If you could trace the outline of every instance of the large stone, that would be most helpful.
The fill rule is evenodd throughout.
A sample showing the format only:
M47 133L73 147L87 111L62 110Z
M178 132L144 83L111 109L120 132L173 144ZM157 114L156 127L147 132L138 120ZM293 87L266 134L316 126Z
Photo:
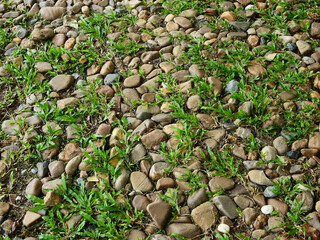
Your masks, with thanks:
M187 203L189 208L192 209L196 208L196 207L205 202L209 199L204 188L200 188L200 189L196 191L191 195L188 198Z
M158 228L161 229L163 229L166 225L171 216L171 212L172 210L170 204L167 203L163 201L157 201L152 203L147 206L147 210L150 215Z
M230 218L230 219L234 219L238 217L237 207L233 200L228 196L224 195L220 195L213 198L213 202L218 209L221 214Z
M52 70L52 67L50 63L46 62L39 62L35 63L35 66L34 66L38 72L43 73L47 72Z
M37 178L34 179L27 185L26 190L26 195L30 195L39 196L41 192L42 182Z
M273 184L271 180L266 176L263 170L252 170L248 172L248 176L251 182L255 183L255 184L267 186L272 186Z
M42 7L40 11L40 16L44 19L50 21L54 20L62 16L62 14L67 10L63 7Z
M58 75L56 76L50 80L50 85L53 89L55 91L60 91L68 89L70 87L74 80L74 77L71 75Z
M217 192L221 190L225 190L223 191L229 190L233 188L235 184L233 180L232 179L221 176L216 176L211 179L209 183L210 190L213 192Z
M308 148L312 148L319 149L320 151L320 132L315 132L314 135L309 137Z
M0 202L0 216L4 216L5 215L9 212L10 208L10 204L6 202Z
M172 223L174 224L170 224L166 229L166 231L167 235L178 234L185 238L190 239L197 237L201 233L201 229L197 226L193 224L187 223Z
M151 182L145 174L141 172L132 172L130 178L131 183L133 188L135 191L139 191L144 193L145 192L149 192L153 190L153 186Z
M191 215L192 218L195 223L204 231L205 231L214 226L218 220L218 219L219 216L218 211L214 205L210 202L205 202L194 209L192 210Z
M41 215L37 213L29 211L28 210L24 217L23 221L23 225L26 227L32 226L33 225L38 221L41 219Z
M167 140L167 136L166 135L162 130L156 129L149 133L143 136L142 136L141 140L144 145L148 147L151 147L156 146L162 144L160 143Z

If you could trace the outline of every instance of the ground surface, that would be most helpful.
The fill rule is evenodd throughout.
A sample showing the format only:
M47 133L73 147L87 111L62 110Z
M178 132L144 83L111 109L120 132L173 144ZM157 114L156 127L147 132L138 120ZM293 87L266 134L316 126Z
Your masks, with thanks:
M319 163L320 141L320 92L320 17L319 0L270 0L204 1L174 0L170 1L60 0L11 0L0 2L0 119L1 123L0 198L0 239L194 239L320 239Z

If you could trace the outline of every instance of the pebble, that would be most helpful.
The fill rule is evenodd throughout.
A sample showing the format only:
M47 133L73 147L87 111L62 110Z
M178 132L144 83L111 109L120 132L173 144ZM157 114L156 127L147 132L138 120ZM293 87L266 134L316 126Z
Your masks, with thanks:
M204 231L208 230L210 228L215 225L218 220L219 215L218 211L214 205L210 202L205 202L193 209L191 213L191 216L194 222Z
M235 184L233 180L232 179L220 176L216 176L211 179L209 183L210 190L213 192L217 192L221 190L221 189L225 191L229 190L233 188Z
M263 170L252 170L248 172L248 176L251 182L255 183L255 184L267 186L271 186L273 185L272 181L268 178L266 176Z
M34 212L28 211L27 211L24 217L22 222L25 227L29 227L33 225L41 219L43 217L39 214Z
M267 215L272 213L274 211L273 206L269 205L265 205L261 207L261 211L262 213Z
M261 154L260 154L263 160L266 161L275 160L277 157L277 151L275 147L269 146L264 147L261 151Z
M236 205L232 199L228 196L224 195L220 195L213 198L213 202L218 209L221 214L230 218L230 219L234 219L238 217L238 213L236 209L237 209Z
M0 216L4 216L5 215L9 212L10 208L10 204L5 202L0 202Z
M65 90L69 88L73 82L74 81L74 77L71 75L57 75L57 76L51 79L49 83L53 90L58 92L59 91Z
M229 233L230 231L230 226L226 224L222 223L218 225L217 230L222 233Z
M115 73L116 74L107 74L105 78L104 79L104 84L107 85L111 85L122 78L121 77L120 75Z
M228 93L234 92L238 92L239 90L238 84L239 85L240 83L239 82L235 80L232 80L226 84L225 91Z
M39 196L41 192L42 182L38 179L36 178L32 180L27 186L25 191L26 193L26 195L30 195Z
M200 188L200 189L196 191L191 195L188 197L187 204L190 209L194 209L195 208L201 204L207 201L208 201L208 197L204 188Z
M169 236L175 233L185 238L191 239L196 237L196 236L200 235L201 231L201 229L197 226L193 224L189 223L172 223L166 228L166 232Z
M171 216L171 208L170 204L167 203L162 201L158 201L156 202L151 203L147 206L147 210L150 215L158 228L161 230L162 229L165 227L168 221Z
M130 179L132 186L135 191L143 192L150 192L154 187L151 182L145 174L141 172L132 172L130 178Z
M274 194L275 187L273 186L269 186L265 188L264 192L264 196L268 198L275 197L278 195L275 193Z

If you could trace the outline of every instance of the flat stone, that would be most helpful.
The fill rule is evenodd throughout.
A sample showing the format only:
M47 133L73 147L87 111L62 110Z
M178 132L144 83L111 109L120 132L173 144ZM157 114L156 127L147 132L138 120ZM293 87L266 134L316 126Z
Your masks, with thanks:
M74 174L78 168L78 167L80 163L82 158L79 154L79 156L77 156L73 158L69 161L65 167L65 171L67 175L72 175L70 176L74 175Z
M140 85L142 79L141 76L137 75L132 75L134 76L131 76L125 79L124 82L124 87L129 88L141 86Z
M175 17L173 20L174 22L183 28L188 28L192 27L192 22L188 19L184 17Z
M34 212L28 211L27 212L24 217L23 220L23 225L26 227L32 226L33 225L43 217L39 214Z
M140 143L136 145L132 150L130 154L130 160L134 162L138 162L145 156L147 152L145 148L142 144L141 145Z
M234 22L229 22L229 24L233 26L236 30L236 31L240 32L244 32L248 30L250 26L250 22L244 22L232 21Z
M320 23L318 22L314 22L311 24L310 33L311 36L319 39L320 37ZM319 228L318 230L320 231Z
M145 193L143 192L148 192L152 191L154 187L153 186L151 182L145 174L141 172L132 172L130 178L131 183L133 188L135 191L139 191Z
M197 226L193 224L187 223L172 223L174 224L170 224L166 229L166 231L167 235L178 234L182 236L183 237L190 239L194 238L201 234L201 229Z
M49 83L53 90L56 91L60 91L68 89L70 87L74 80L74 77L71 75L58 75L51 79Z
M213 198L213 202L218 209L221 214L230 218L230 219L234 219L238 217L237 208L236 204L234 202L229 196L224 195L220 195Z
M192 209L196 208L196 207L205 202L209 199L204 188L200 188L200 189L196 191L191 195L188 198L187 203L189 208Z
M27 186L25 191L26 193L26 195L30 195L39 196L41 192L42 182L37 178L33 179Z
M204 231L205 231L212 227L217 223L219 215L218 211L214 205L210 202L205 202L193 209L191 213L191 216L194 222Z
M10 208L10 204L5 202L0 202L0 216L4 216L5 215L9 212Z
M150 203L148 199L146 199L148 198L142 195L136 195L132 201L132 206L138 210L136 211L141 211L145 212L147 211L147 207Z
M257 209L251 208L247 208L243 210L243 212L245 223L249 225L252 224L259 214L259 211Z
M303 41L300 40L296 42L296 44L301 55L304 56L309 54L312 50L312 48L310 44L304 41Z
M50 63L46 62L36 62L34 67L35 67L36 70L41 73L45 73L52 70L53 69Z
M121 79L121 75L120 75L116 73L109 73L111 74L107 74L104 79L104 84L107 85L111 85L117 81Z
M197 77L201 78L205 77L205 72L199 64L193 64L189 67L189 71L190 75L195 76L199 76Z
M251 182L255 183L255 184L267 186L272 186L273 184L271 180L266 176L263 170L252 170L248 172L248 176Z
M209 183L210 190L213 192L217 192L221 190L221 189L225 191L229 190L233 188L235 184L233 180L232 179L221 176L216 176L212 178Z
M152 203L147 206L147 210L150 215L155 223L156 225L160 230L164 228L166 225L171 216L171 205L163 201L158 201Z
M16 135L20 132L21 132L22 129L15 121L11 120L4 120L2 123L1 127L2 131L6 134L15 136Z
M320 151L320 132L315 132L313 136L311 135L310 135L308 144L308 148L312 148L319 149Z
M167 140L167 136L166 135L162 130L156 129L149 133L143 136L142 136L141 140L144 145L148 147L151 147L156 146L162 144L160 143Z
M277 199L276 199L270 198L272 199L268 199L267 204L270 205L276 210L283 216L286 216L287 213L289 208L287 204Z

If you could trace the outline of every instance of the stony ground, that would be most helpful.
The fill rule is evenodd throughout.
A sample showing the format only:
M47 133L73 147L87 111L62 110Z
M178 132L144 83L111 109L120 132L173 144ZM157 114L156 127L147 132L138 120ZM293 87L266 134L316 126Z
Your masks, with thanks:
M0 239L143 239L158 240L181 239L320 239L320 166L320 92L320 0L239 0L235 1L147 0L1 0L0 5L0 93L1 149L0 172Z

